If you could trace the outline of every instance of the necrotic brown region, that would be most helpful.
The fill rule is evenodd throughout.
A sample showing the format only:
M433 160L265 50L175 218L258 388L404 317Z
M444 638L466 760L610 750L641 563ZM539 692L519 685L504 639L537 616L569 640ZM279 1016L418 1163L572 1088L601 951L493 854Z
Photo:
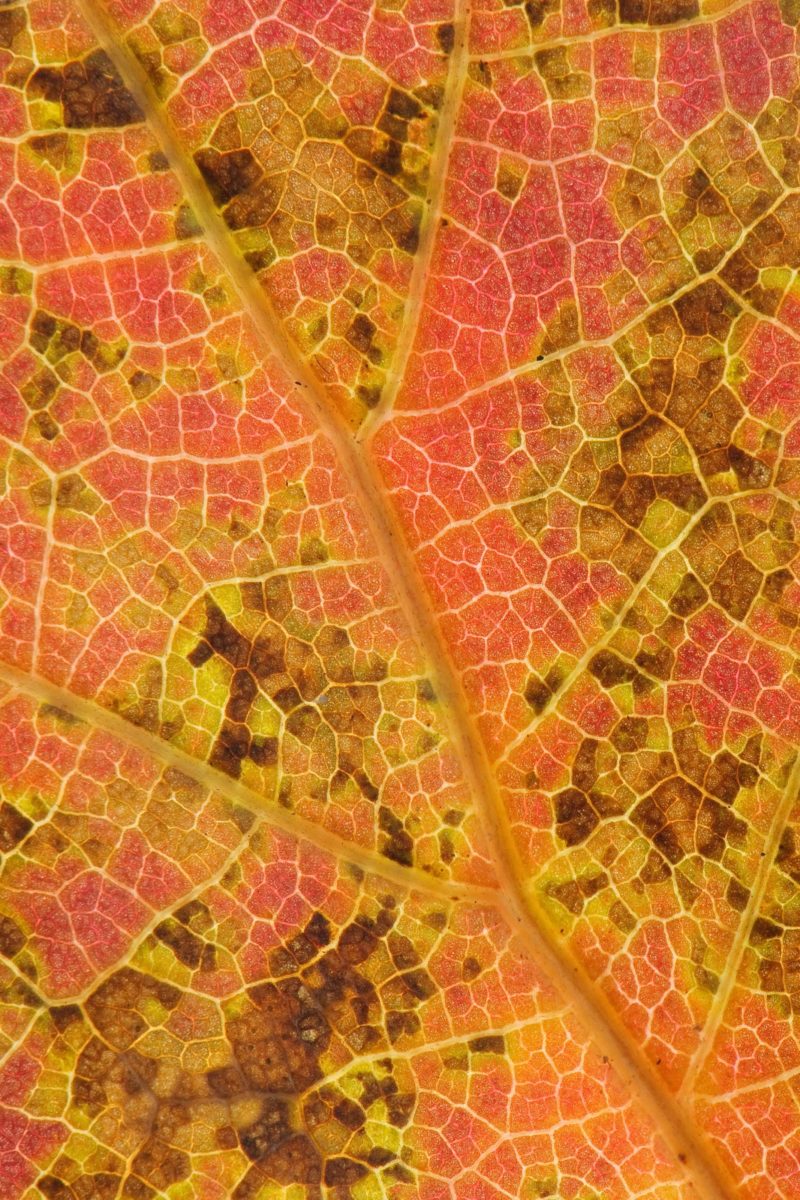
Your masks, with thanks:
M108 55L103 50L96 50L82 59L68 63L62 67L42 67L33 74L28 85L31 94L62 105L63 123L68 128L84 129L100 127L117 127L140 123L144 118L137 102L127 89Z
M375 652L358 657L346 629L325 623L309 641L287 634L281 624L291 609L291 597L280 577L272 577L263 585L250 582L241 589L246 612L265 614L258 634L245 638L210 595L204 601L205 622L198 641L188 655L188 662L198 671L217 656L231 669L229 692L220 728L208 758L211 765L233 778L240 778L245 759L267 768L277 763L280 750L278 737L254 735L250 728L252 709L260 695L285 715L285 734L307 748L326 735L335 737L336 757L328 779L320 781L321 794L347 804L346 791L353 783L363 797L373 804L379 799L379 790L366 769L368 741L374 737L382 714L382 699L378 684L388 676L387 662ZM394 861L410 865L413 858L413 840L402 822L383 806L378 810L378 826L382 835L381 852ZM292 808L293 782L288 775L282 782L279 801ZM423 680L421 698L428 699L429 687Z
M190 994L129 967L115 972L80 1006L50 1013L55 1027L75 1041L81 1027L85 1035L74 1070L72 1103L89 1118L123 1120L128 1166L121 1161L111 1195L155 1197L191 1175L191 1161L187 1149L201 1128L223 1153L238 1147L249 1165L230 1195L236 1200L255 1200L266 1188L300 1186L309 1200L326 1184L338 1200L350 1200L356 1183L370 1173L395 1169L396 1153L375 1141L374 1131L387 1121L400 1130L411 1121L416 1095L398 1086L393 1058L375 1058L355 1075L361 1094L325 1080L324 1056L334 1040L353 1057L391 1044L390 1023L399 1016L398 998L405 995L411 1036L420 1030L412 1010L436 990L409 939L395 931L395 901L390 896L370 914L361 912L334 937L328 920L319 912L271 954L271 977L226 1000L224 1032L230 1060L203 1073L199 1068L178 1070L147 1044L148 1033L181 1011ZM198 960L194 943L179 941L189 928L211 930L209 909L200 901L191 901L161 923L153 938L170 945L191 966ZM63 1154L57 1171L38 1181L44 1195L87 1195L73 1190L82 1168ZM475 1052L501 1053L497 1037L477 1039Z

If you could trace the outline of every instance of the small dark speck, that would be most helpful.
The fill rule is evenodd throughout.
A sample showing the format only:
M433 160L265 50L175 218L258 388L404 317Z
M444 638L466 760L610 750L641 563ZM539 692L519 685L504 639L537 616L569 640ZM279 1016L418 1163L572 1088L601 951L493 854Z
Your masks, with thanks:
M682 1153L679 1153L678 1158L681 1163L684 1164L687 1162L687 1158L686 1154Z

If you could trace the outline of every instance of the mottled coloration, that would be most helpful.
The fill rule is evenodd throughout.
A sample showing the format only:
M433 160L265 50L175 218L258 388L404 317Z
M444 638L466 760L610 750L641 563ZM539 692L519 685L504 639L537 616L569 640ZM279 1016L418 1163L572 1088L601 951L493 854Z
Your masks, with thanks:
M0 9L0 1196L26 1200L796 1200L800 1156L800 290L800 6L791 0L32 0Z

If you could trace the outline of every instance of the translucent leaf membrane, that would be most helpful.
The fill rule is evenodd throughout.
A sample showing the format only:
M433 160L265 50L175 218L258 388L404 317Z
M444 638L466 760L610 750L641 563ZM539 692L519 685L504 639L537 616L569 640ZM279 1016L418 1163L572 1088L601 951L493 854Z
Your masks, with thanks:
M380 418L372 443L423 575L500 786L507 831L527 897L599 986L672 1089L698 1068L706 1026L730 988L736 948L753 917L752 881L774 842L800 734L797 640L797 365L800 348L795 276L798 265L796 20L788 9L765 2L692 22L676 7L556 12L555 6L494 6L472 17L473 56L468 64L417 332L393 414Z
M399 863L484 884L492 879L472 805L444 731L439 703L330 443L292 397L292 383L259 341L210 249L134 100L73 9L66 12L65 31L50 29L51 11L33 7L12 39L19 56L6 69L13 106L5 155L17 178L6 197L5 250L26 266L6 266L2 421L5 491L0 506L3 543L0 643L5 660L98 701L147 732L247 786L264 799Z
M0 1173L5 1197L177 1195L246 1198L296 1195L434 1197L581 1195L686 1200L692 1195L649 1122L636 1112L613 1070L492 908L461 904L398 888L308 843L275 830L263 818L141 751L60 711L7 691L1 707L3 780L0 945L4 957L0 1083L3 1137Z

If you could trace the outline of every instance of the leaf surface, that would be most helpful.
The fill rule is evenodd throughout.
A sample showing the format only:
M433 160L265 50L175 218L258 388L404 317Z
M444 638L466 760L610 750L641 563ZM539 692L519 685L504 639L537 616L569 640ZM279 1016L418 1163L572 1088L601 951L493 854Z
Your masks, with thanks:
M0 724L0 1195L11 1200L109 1198L568 1200L791 1200L800 1156L797 935L800 870L797 514L798 14L790 4L452 2L219 5L131 0L38 0L0 12L3 124L1 250Z

